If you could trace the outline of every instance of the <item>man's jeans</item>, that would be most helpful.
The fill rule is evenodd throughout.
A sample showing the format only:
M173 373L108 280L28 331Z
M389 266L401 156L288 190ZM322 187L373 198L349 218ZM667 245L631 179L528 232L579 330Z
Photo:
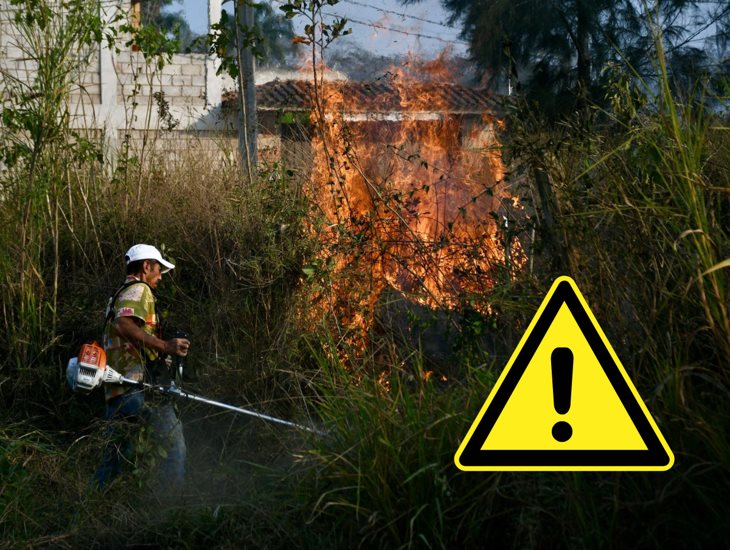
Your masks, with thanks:
M177 417L174 407L169 403L156 404L152 406L145 406L143 391L129 391L107 401L104 416L105 421L113 421L107 431L108 441L101 466L96 471L94 481L99 488L103 488L120 474L124 467L124 462L131 462L135 451L134 444L134 434L130 435L119 424L122 420L139 422L151 429L151 441L154 446L166 450L166 455L160 464L159 479L164 485L180 488L184 480L186 448L181 421Z

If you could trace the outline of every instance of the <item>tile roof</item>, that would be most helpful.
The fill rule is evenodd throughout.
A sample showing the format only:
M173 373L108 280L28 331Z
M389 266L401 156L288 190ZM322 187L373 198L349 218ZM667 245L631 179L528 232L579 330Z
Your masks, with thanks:
M352 113L382 113L406 111L415 112L447 112L457 114L478 114L496 111L494 99L485 89L471 89L456 84L399 82L393 81L360 82L348 81L331 81L324 84L323 95L330 108ZM313 87L310 81L302 80L275 80L256 86L257 108L261 110L310 110L312 103ZM236 94L232 93L224 97L224 105L235 101Z

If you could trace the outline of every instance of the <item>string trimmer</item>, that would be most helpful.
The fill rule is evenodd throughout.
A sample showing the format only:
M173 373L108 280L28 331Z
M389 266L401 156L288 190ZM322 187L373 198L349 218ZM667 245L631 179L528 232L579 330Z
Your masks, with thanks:
M103 384L113 384L124 385L142 388L157 393L204 403L224 409L258 418L263 420L304 430L320 435L324 435L324 433L313 428L214 400L188 392L176 385L174 381L168 385L154 384L127 378L106 364L106 356L103 349L95 344L84 344L78 357L74 357L69 360L66 372L67 382L73 391L87 394Z

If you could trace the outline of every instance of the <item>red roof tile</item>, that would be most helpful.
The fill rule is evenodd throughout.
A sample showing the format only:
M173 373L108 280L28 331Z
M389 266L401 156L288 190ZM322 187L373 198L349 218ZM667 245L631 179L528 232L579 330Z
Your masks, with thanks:
M416 112L446 112L458 114L478 114L495 111L494 100L485 89L472 89L453 84L413 83L389 81L363 82L341 81L326 82L321 93L329 108L352 113L381 113L407 111ZM256 86L257 106L258 110L311 110L314 89L310 81L300 80L276 80ZM229 104L235 100L236 94L232 93L224 97L224 105Z

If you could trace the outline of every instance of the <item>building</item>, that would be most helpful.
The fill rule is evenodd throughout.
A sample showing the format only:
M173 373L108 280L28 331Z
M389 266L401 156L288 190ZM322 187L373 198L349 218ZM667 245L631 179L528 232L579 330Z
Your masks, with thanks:
M203 54L175 54L160 67L144 58L127 36L118 36L116 49L103 41L70 54L69 64L80 69L71 81L69 112L71 126L101 135L111 154L121 148L159 150L168 161L190 152L236 155L237 147L235 105L235 83L226 75L217 75L219 60ZM341 113L343 120L358 127L363 139L385 141L395 136L404 121L418 121L421 126L438 125L445 121L458 122L462 145L466 147L482 147L486 139L494 141L492 119L486 116L494 107L487 93L447 84L437 85L409 84L407 90L397 82L354 83L344 81L344 75L329 72L326 78L338 80L340 84L327 84L327 94L337 89L347 100L338 104L328 97L329 109ZM256 76L259 126L259 151L264 160L284 159L289 165L310 162L308 123L314 89L301 74L261 70ZM8 0L0 0L0 96L4 102L16 102L20 89L31 90L40 64L48 60L39 60L14 21L15 9ZM140 1L114 3L104 0L99 6L99 14L105 22L138 21ZM222 0L208 0L209 21L214 24L220 17ZM59 29L49 29L42 39L52 41ZM430 98L423 104L413 92L421 93Z

